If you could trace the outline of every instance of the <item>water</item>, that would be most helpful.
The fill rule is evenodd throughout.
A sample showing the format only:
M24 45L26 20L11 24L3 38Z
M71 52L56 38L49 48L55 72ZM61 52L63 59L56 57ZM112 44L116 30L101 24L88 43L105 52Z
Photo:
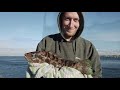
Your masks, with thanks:
M1 77L6 78L25 78L25 75L27 67L27 62L24 58L23 56L6 56L8 57L4 56L0 56L0 77L3 78ZM103 78L120 78L120 58L116 59L117 58L101 58L102 67L103 71Z
M1 57L0 58L0 77L9 78L24 78L25 76L25 72L27 67L27 63L25 59L23 58L25 57L19 56L15 57L17 56L6 56L8 57L3 56Z
M106 78L120 78L120 58L101 58L102 67L103 71L103 77Z

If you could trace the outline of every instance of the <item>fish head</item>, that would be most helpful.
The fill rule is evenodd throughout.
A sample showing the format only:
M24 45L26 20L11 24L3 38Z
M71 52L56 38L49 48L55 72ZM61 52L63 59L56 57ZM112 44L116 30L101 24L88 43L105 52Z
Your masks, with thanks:
M24 54L25 59L29 62L31 62L40 63L45 62L46 57L47 59L47 54L49 54L45 51L32 51L34 52L29 52Z

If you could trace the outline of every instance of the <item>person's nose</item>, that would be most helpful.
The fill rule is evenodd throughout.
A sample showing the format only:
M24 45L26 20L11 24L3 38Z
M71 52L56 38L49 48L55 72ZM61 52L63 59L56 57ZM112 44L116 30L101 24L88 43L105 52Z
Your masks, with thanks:
M70 22L69 26L71 27L69 28L73 28L74 24L73 18Z

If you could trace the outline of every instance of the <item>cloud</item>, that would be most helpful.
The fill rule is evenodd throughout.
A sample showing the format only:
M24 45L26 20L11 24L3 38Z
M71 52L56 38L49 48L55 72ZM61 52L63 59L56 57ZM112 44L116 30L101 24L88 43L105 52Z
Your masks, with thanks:
M11 40L13 39L7 40L0 40L1 44L0 43L0 48L33 48L37 46L37 44L41 41L39 40L31 40L33 39L29 40L31 39L21 38L16 38L18 39L15 39Z
M115 23L115 26L117 22L118 24L120 21L120 13L118 12L87 12L85 15L85 23L86 27L95 27L97 25L101 25L99 24L103 25L108 23L108 24L112 23L111 24Z
M117 41L115 42L120 41L120 33L116 32L111 32L107 33L101 32L102 33L99 32L97 33L88 33L91 35L84 34L86 35L81 35L84 37L91 40L95 40L108 41Z
M29 49L15 48L0 48L0 56L24 56L25 53L35 51L35 49L33 48Z
M0 40L0 48L6 48L10 46L10 43L6 40Z
M120 41L107 41L97 40L93 40L92 42L96 47L97 49L102 50L116 50L114 51L120 50Z
M22 39L18 39L20 40L16 39L19 41L13 40L0 40L1 44L0 45L0 56L23 56L24 54L24 53L32 51L35 51L37 46L37 42L38 44L37 40L36 42L31 40L30 42L29 38L26 42L25 39L23 42Z
M107 33L99 34L97 38L98 40L109 41L117 41L115 42L120 41L120 33L116 32L109 32L111 33Z
M118 21L110 22L104 23L106 22L99 23L95 23L92 25L88 27L85 28L91 30L95 30L99 31L97 30L104 31L113 31L114 30L115 31L119 29L120 27L120 20L116 20Z
M82 35L83 36L90 39L94 40L98 40L111 41L120 41L120 29L119 31L120 27L120 20L118 20L113 22L107 23L102 22L104 23L102 24L95 24L91 26L85 28L85 29Z

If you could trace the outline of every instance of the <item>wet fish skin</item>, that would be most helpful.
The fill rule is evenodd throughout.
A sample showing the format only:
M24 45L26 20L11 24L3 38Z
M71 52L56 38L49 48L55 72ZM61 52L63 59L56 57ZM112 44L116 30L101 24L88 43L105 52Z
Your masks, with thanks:
M78 61L74 61L68 60L63 59L54 53L47 51L35 51L33 52L25 53L25 55L24 55L27 61L28 59L28 62L33 63L41 63L48 62L46 63L51 64L55 67L58 68L62 68L64 66L74 68L78 70L83 74L92 75L92 71L90 63L90 60L86 59L87 60L79 60L79 63Z

